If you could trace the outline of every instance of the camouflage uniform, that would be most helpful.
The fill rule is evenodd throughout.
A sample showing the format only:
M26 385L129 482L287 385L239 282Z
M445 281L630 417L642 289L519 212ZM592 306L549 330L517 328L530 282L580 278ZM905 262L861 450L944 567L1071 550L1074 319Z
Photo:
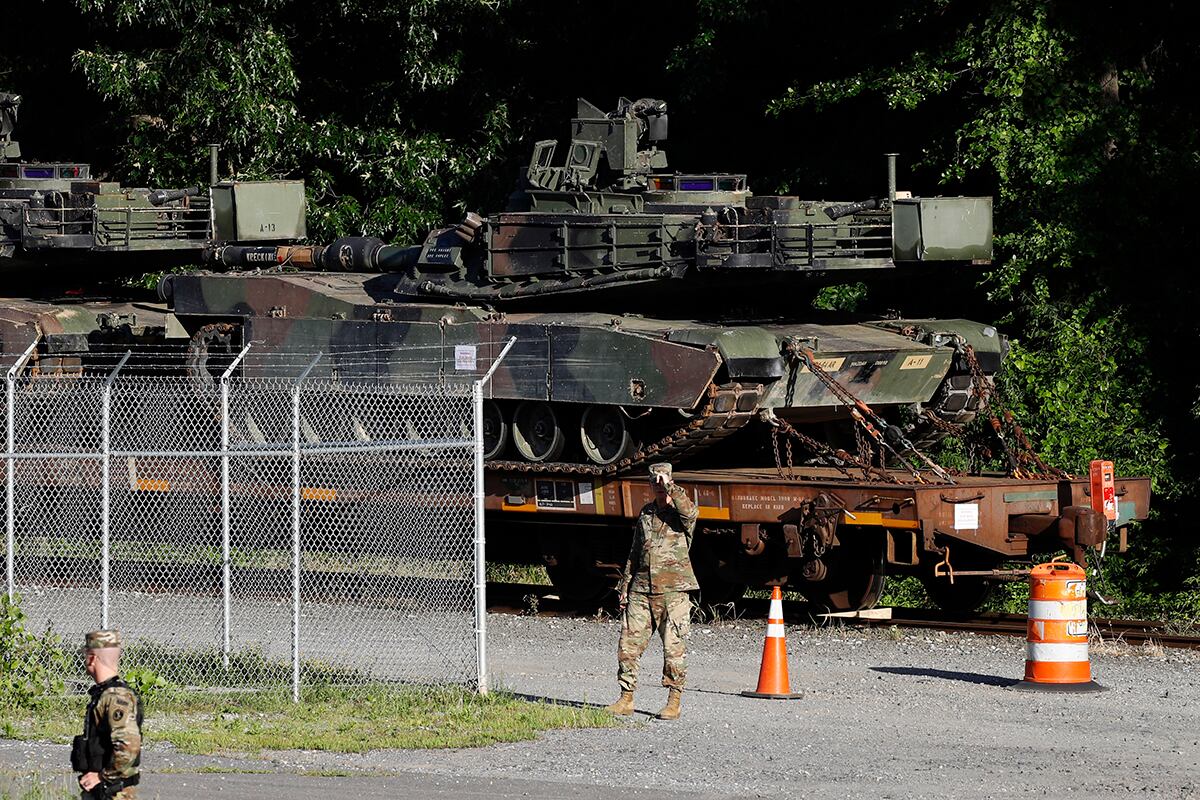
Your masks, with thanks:
M91 697L85 713L84 736L95 739L94 750L99 753L102 766L97 771L102 782L90 791L81 791L81 800L137 800L136 786L140 779L141 731L142 716L140 700L136 693L117 676L95 685L88 691ZM119 633L113 629L88 633L85 649L120 647ZM121 790L110 794L112 784L122 783Z
M618 652L618 683L623 691L633 691L636 687L640 658L656 630L662 638L664 650L663 686L677 689L684 688L686 672L686 639L689 632L691 604L688 592L699 588L690 560L689 554L698 512L694 503L680 487L670 483L669 494L674 504L660 509L654 500L644 506L635 525L633 540L620 587L620 596L626 603ZM651 474L661 472L670 480L670 464L656 464L651 467Z

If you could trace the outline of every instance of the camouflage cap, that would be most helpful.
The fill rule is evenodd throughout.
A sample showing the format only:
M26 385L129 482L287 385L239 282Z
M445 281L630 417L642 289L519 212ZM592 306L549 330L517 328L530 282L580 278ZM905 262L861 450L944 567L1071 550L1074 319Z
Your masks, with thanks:
M668 462L660 462L649 465L649 473L652 480L661 474L668 481L672 481L672 465Z
M84 650L111 648L119 648L121 645L120 634L117 629L104 629L90 632L86 634Z

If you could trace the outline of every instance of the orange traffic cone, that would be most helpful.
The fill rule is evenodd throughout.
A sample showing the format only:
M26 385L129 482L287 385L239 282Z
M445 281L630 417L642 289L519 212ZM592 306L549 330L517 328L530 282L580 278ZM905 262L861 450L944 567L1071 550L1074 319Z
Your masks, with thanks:
M1027 629L1027 653L1025 679L1015 685L1017 689L1059 692L1096 692L1105 688L1092 680L1088 652L1088 631L1085 571L1079 565L1057 561L1036 565L1030 572L1030 594Z
M800 699L804 694L791 692L788 675L786 642L782 609L782 599L780 587L774 586L772 592L767 629L757 688L753 691L743 691L742 695L749 697L773 699Z

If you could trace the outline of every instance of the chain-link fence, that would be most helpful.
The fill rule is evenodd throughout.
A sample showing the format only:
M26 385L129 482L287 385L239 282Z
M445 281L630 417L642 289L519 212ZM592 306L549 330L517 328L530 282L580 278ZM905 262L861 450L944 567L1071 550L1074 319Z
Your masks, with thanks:
M20 360L9 370L4 411L7 532L4 553L8 593L18 593L32 629L52 628L71 649L90 628L117 627L125 640L124 668L149 668L175 684L226 687L300 686L394 681L470 683L486 690L483 596L480 430L481 383L409 385L309 376L319 356L289 378L236 378L232 363L222 378L126 376L118 364L106 375L29 374Z

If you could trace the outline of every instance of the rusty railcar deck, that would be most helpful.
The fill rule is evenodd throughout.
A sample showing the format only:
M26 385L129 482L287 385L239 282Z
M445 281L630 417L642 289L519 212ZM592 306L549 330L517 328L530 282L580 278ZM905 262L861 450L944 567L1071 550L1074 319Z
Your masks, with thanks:
M784 538L791 539L810 517L814 502L839 508L838 526L882 530L888 532L888 556L893 563L916 565L922 552L939 552L947 539L965 542L1003 556L1018 558L1047 549L1044 541L1059 542L1069 550L1088 536L1105 535L1095 531L1096 517L1079 510L1091 508L1088 479L1019 479L996 475L955 477L955 483L915 483L907 473L893 473L894 482L855 480L832 468L798 467L790 480L772 468L734 468L676 472L675 480L697 501L702 526L743 529L743 538L782 526ZM492 470L485 477L485 507L504 516L536 514L543 518L560 515L564 524L585 518L613 522L634 518L653 495L644 477L547 475ZM1116 480L1119 514L1115 524L1124 550L1127 524L1149 515L1150 479L1134 477ZM1094 530L1076 532L1082 515Z

